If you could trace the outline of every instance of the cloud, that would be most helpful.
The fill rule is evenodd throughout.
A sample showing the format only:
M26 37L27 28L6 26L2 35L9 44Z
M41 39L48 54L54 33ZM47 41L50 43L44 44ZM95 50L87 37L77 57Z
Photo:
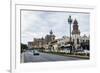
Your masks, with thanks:
M75 17L78 21L79 28L81 32L89 32L89 14L82 13L78 13L62 12L58 12L42 11L22 11L21 20L21 40L22 38L21 42L26 43L29 41L33 41L33 38L39 38L44 37L47 33L48 35L51 29L52 29L57 38L67 35L65 36L69 36L69 25L67 20L68 20L69 15L71 15L74 21Z

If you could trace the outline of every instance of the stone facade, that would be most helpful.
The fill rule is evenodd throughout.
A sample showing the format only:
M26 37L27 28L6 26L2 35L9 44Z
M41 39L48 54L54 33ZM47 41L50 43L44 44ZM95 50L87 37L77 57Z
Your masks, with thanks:
M52 31L53 30L51 30L49 35L47 35L43 38L44 37L40 38L34 38L33 44L33 48L43 48L47 49L50 42L54 40L55 40L55 36Z

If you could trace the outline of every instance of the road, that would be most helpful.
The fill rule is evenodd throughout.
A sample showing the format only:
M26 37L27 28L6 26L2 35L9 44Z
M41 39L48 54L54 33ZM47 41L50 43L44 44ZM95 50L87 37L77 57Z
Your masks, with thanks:
M35 57L31 51L27 51L23 53L22 54L21 62L27 63L28 62L42 62L55 61L63 61L76 60L81 60L83 59L72 57L68 57L57 55L45 53L40 53L40 55L35 55Z

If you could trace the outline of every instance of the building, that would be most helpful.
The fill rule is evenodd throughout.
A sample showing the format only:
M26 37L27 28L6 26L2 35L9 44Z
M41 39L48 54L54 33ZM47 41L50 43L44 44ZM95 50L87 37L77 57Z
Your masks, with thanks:
M50 34L48 34L44 37L38 38L34 38L33 42L28 42L28 47L31 48L35 48L47 51L59 52L64 51L69 51L70 50L69 46L70 48L70 37L66 36L64 36L61 38L55 39L56 36L54 35L52 30L48 33ZM78 21L75 19L73 23L73 26L71 35L72 35L71 39L71 43L72 49L76 50L83 49L88 49L89 51L89 47L90 43L89 45L90 36L85 36L87 35L81 36L80 37L80 33L81 33L79 29Z
M46 44L47 44L52 41L55 40L55 35L54 35L52 30L51 30L49 35L47 35L45 36L45 40Z
M86 50L90 50L90 36L86 36L84 33L84 36L81 37L81 44L80 42L82 49Z
M70 46L69 41L70 40L69 37L65 36L64 37L57 39L56 39L51 42L50 42L49 46L49 50L55 52L62 52L66 50L68 50L68 48L66 47Z
M28 42L28 49L31 49L33 46L33 42Z
M42 48L44 43L44 38L43 37L41 38L34 38L33 44L33 48Z
M80 32L78 24L78 21L75 19L73 23L72 38L73 39L71 39L73 43L72 47L73 45L73 48L78 49L80 46Z
M33 43L33 48L37 48L44 49L42 48L47 49L48 49L48 47L51 41L52 42L54 39L55 41L55 36L52 31L52 29L49 34L48 34L43 38L44 37L40 38L34 38Z

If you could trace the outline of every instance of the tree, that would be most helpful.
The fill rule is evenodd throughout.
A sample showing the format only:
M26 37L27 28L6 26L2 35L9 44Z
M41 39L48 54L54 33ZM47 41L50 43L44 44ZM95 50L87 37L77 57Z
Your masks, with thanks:
M21 42L21 53L28 48L26 44L22 44Z
M90 44L88 39L86 42L83 42L82 41L81 46L84 50L87 49L85 50L90 50Z

